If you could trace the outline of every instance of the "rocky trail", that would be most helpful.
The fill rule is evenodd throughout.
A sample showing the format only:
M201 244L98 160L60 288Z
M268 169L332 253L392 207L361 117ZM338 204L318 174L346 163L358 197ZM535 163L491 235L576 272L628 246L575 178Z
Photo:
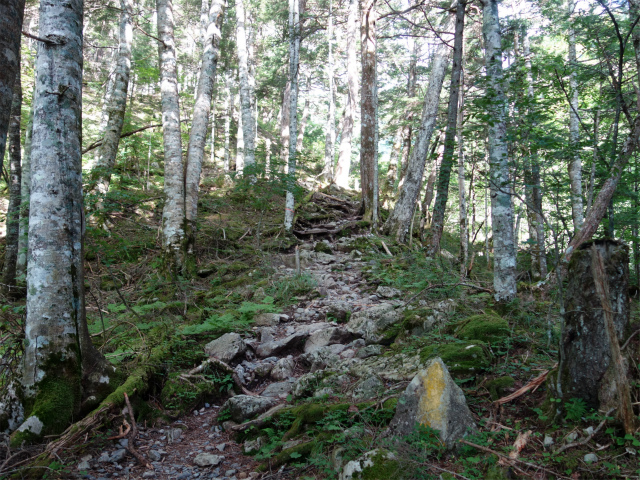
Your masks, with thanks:
M241 423L262 414L275 412L299 398L316 397L323 401L336 395L355 403L365 401L382 402L399 396L419 368L419 356L381 356L393 338L388 331L401 320L404 299L400 298L401 292L389 287L369 285L363 277L363 269L367 264L354 244L368 244L366 234L335 238L334 233L354 224L352 212L357 206L345 209L345 204L329 198L329 203L341 210L343 218L327 224L309 226L296 232L304 241L295 253L280 255L274 279L304 274L318 285L314 297L289 307L284 313L261 313L256 316L250 334L228 333L204 346L206 355L231 367L244 393L225 400L211 400L177 421L159 428L140 425L135 447L149 462L148 467L143 466L127 451L127 438L113 440L110 448L85 452L77 465L78 477L95 480L148 478L185 480L192 479L297 478L288 476L286 467L278 464L259 472L260 461L244 453L257 451L261 446L262 438L240 442L235 434L242 429ZM442 302L427 322L440 322L452 308L451 302ZM300 439L291 439L282 445L282 452L302 443ZM198 375L184 372L189 381L198 382ZM221 411L225 411L224 418L218 418Z

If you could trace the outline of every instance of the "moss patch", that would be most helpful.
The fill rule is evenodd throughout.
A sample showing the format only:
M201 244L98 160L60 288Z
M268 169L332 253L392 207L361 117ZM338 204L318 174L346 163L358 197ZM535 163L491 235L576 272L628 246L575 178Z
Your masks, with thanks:
M510 332L508 322L504 319L496 315L475 315L463 321L456 331L458 337L465 340L478 340L489 343L497 342L509 336Z
M369 457L373 464L363 468L362 472L355 473L353 477L354 479L365 480L386 480L396 477L401 471L401 466L399 462L390 456L389 452L379 450L373 456Z
M505 376L496 378L487 382L485 386L490 393L492 401L494 401L498 399L504 395L507 388L511 387L515 384L515 380L509 376Z
M333 253L331 249L326 243L322 242L317 242L313 249L315 252L319 252L328 254L332 254Z
M484 342L474 342L472 343L462 342L460 343L438 344L430 345L422 349L420 353L421 361L424 363L430 359L439 356L447 366L452 375L459 376L473 375L489 367L491 362L491 356Z

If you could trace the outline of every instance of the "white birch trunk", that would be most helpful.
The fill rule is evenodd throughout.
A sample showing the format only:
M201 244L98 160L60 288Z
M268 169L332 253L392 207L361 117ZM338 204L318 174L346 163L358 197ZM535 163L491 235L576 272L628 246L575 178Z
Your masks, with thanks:
M310 110L310 97L311 79L311 75L309 74L306 79L306 96L304 105L302 113L302 116L298 130L296 144L296 150L298 153L302 152L304 137L309 118Z
M230 171L230 142L231 122L231 118L233 114L233 102L234 96L232 93L230 80L228 72L225 77L225 81L227 93L227 102L224 127L224 146L223 167L223 171L226 173Z
M289 146L290 140L289 136L290 118L290 99L291 83L288 79L283 94L280 119L280 133L281 143L280 160L284 168L285 173L288 172L288 167L287 163L289 156Z
M571 197L572 216L575 235L582 227L584 220L582 193L582 169L579 145L580 140L578 111L579 103L577 76L577 61L575 32L569 20L570 25L568 37L569 51L569 62L571 71L569 84L570 106L569 113L570 145L570 149L572 157L569 166L569 173ZM568 13L571 17L573 13L574 5L574 0L568 0Z
M464 139L462 130L464 119L464 71L461 75L460 103L458 113L458 125L457 129L458 141L458 181L459 203L460 246L460 258L461 262L460 269L460 273L463 277L466 276L467 270L469 243L469 229L467 211L467 205L465 193L465 168Z
M289 35L290 39L289 54L289 60L290 69L289 76L290 86L289 123L289 152L287 178L287 186L285 207L284 226L287 231L291 231L295 211L293 186L295 186L296 162L296 142L292 141L297 138L297 108L298 86L298 73L300 41L300 33L299 0L289 0Z
M159 45L164 153L165 179L164 185L165 201L163 212L163 246L166 271L181 272L185 266L186 249L184 175L184 167L182 153L176 53L174 35L173 0L157 0L158 34L162 44Z
M427 155L429 150L429 143L436 123L441 90L449 61L450 49L447 45L441 44L437 49L432 60L431 72L424 102L420 127L416 136L416 143L411 152L403 185L394 209L384 226L384 231L388 234L394 236L398 242L406 242L416 202L420 193ZM450 31L454 24L455 17L450 14L442 30Z
M31 198L29 226L29 253L27 303L22 388L30 408L24 415L28 418L14 434L12 443L30 442L43 436L61 433L73 419L83 398L94 393L86 388L96 375L103 386L110 381L104 358L92 347L86 323L84 298L83 243L84 227L81 154L82 44L83 0L51 0L40 4L40 27L39 36L57 44L41 43L36 62L36 88L34 98Z
M27 266L27 262L29 215L29 208L31 181L31 155L34 107L33 101L25 134L24 149L21 168L21 204L19 234L18 249L18 254L16 268L16 276L19 282L26 280Z
M246 19L244 0L236 0L237 33L236 37L239 73L240 97L240 110L241 114L244 146L244 153L243 170L245 166L253 167L255 160L255 150L254 121L252 107L248 59L247 36L245 25Z
M346 47L347 51L347 67L348 99L343 120L339 150L339 155L333 178L336 185L343 188L349 188L349 175L351 163L351 148L355 115L358 96L357 63L356 56L358 20L358 0L349 0L349 11L347 23Z
M494 288L496 301L505 302L512 300L516 294L516 260L514 244L513 211L511 200L511 185L509 173L509 162L506 138L506 102L503 83L501 38L497 2L496 0L483 0L483 32L485 44L485 62L488 82L487 91L488 116L491 120L488 126L488 143L490 174L491 207L494 259Z
M325 143L324 166L322 176L324 181L331 183L333 179L334 152L336 139L335 110L335 91L334 68L333 45L333 1L329 0L329 8L327 34L328 50L328 56L326 69L329 89L328 94L328 112Z
M239 112L237 125L236 144L236 150L235 169L237 174L240 175L243 173L245 164L245 153L244 130L244 124L242 114L243 113Z
M187 225L188 248L191 253L195 242L198 198L200 179L204 157L207 132L216 75L216 71L219 54L218 47L221 37L221 30L224 7L224 0L213 0L209 12L209 19L202 57L201 69L198 84L187 153L187 161L185 177L185 214Z

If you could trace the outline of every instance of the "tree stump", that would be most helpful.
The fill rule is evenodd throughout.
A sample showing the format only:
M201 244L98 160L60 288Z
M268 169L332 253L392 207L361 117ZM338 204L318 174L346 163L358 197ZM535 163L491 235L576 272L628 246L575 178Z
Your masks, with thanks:
M552 394L566 402L571 399L582 399L589 408L608 408L618 406L617 394L619 390L616 380L616 368L607 327L607 320L603 304L610 304L617 342L623 342L629 329L629 302L628 291L629 269L629 250L625 244L610 239L584 243L574 254L569 265L566 295L566 306L565 323L560 348L560 359L558 371L550 380ZM604 279L592 268L598 252L604 266ZM596 282L599 280L608 287L607 302L598 292ZM624 370L626 375L628 362L624 362Z

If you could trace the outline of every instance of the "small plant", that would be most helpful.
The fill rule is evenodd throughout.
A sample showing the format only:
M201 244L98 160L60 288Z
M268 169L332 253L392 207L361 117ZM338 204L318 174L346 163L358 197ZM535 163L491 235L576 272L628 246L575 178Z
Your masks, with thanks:
M571 398L568 402L565 403L566 415L565 419L571 421L579 421L587 412L587 407L585 401L582 399Z

